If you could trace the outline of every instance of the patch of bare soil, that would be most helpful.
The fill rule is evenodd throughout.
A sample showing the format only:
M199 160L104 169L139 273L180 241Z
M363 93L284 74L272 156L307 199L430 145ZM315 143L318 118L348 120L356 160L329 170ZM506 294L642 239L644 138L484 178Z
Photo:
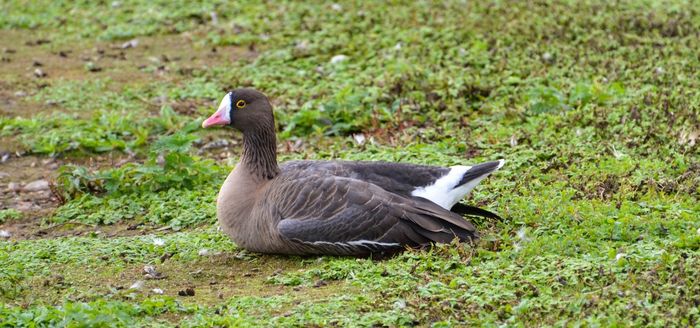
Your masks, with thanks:
M235 297L255 295L259 296L290 295L298 299L321 299L347 291L348 286L339 287L340 282L317 280L312 285L286 286L267 283L268 279L283 272L290 272L307 267L300 259L270 255L250 255L244 252L205 255L193 262L172 261L165 255L159 263L152 264L140 263L130 263L116 273L114 267L106 263L103 269L87 270L77 267L59 267L55 269L62 274L49 277L34 277L24 283L32 288L25 288L21 296L11 300L18 305L22 305L34 299L42 299L50 303L59 303L66 299L77 301L89 301L106 297L111 298L137 299L152 295L165 295L177 298L185 303L207 306L215 306ZM280 314L287 309L279 308ZM108 261L109 257L104 257L103 261Z
M4 230L10 234L9 238L14 240L25 239L83 235L89 233L103 233L108 236L117 236L142 234L149 230L142 227L134 227L126 225L98 226L75 224L62 224L50 226L42 225L43 218L50 216L60 204L60 199L55 196L51 189L51 185L55 179L58 168L62 165L71 163L83 165L95 169L118 166L134 159L125 154L117 154L113 153L101 156L74 159L45 158L34 156L19 156L15 153L5 152L0 152L0 210L13 209L21 212L21 218L8 220L0 225L0 230Z
M142 37L126 41L101 42L86 40L66 44L60 40L53 40L36 36L29 31L19 30L2 30L0 34L0 92L0 115L13 116L28 116L37 112L61 110L60 104L41 104L33 100L31 96L56 80L70 80L81 81L108 78L114 82L110 85L119 91L123 85L143 82L179 80L197 70L205 70L211 66L223 64L245 58L253 58L256 54L247 49L230 46L213 48L201 46L197 41L201 36L191 33ZM192 112L192 104L184 103L174 105L179 112ZM148 100L144 100L146 106L152 103Z

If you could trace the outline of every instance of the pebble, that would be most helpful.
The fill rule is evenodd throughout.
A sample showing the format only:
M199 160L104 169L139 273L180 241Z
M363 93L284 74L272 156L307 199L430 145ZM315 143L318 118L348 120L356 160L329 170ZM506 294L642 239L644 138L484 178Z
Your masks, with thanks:
M9 173L3 172L0 171L0 179L2 179L6 177L9 177L10 175Z
M137 39L132 39L122 44L121 47L123 49L134 48L139 45L139 40Z
M27 96L27 93L23 91L18 91L13 94L17 97L23 97Z
M165 292L161 289L159 288L155 288L150 291L154 293L155 294L161 295Z
M17 204L15 207L18 211L24 212L32 210L38 208L30 201L22 201L18 203Z
M15 182L10 182L8 185L8 190L16 192L17 192L22 189L21 188L19 184Z
M47 76L47 75L42 69L38 68L37 67L34 71L34 75L39 78L42 78Z
M232 143L227 140L223 139L218 139L220 140L215 140L206 144L202 147L202 150L214 149L219 148L224 148L230 146L231 144Z
M29 183L21 189L25 192L31 192L47 190L49 189L49 185L48 181L41 179L42 180L37 180Z
M354 141L355 139L356 144L361 145L362 145L365 143L366 137L361 133L357 134L354 134L353 137Z
M0 230L0 238L7 238L11 237L11 233L8 231L4 230Z
M129 289L140 289L144 286L144 282L142 280L138 280L129 287Z
M337 64L347 60L348 58L348 56L344 55L340 54L342 55L337 55L332 57L330 61L331 64Z
M102 71L102 68L95 64L94 62L90 61L85 64L85 68L90 72L98 72Z
M542 60L546 62L551 62L553 59L553 55L551 53L547 52L545 52L542 56Z

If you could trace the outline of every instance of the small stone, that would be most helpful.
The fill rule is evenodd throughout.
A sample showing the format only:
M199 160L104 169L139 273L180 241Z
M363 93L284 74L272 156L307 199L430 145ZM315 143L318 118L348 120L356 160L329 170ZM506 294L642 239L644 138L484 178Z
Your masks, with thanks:
M198 253L199 256L208 256L209 254L209 250L207 249L200 249Z
M620 261L621 259L625 258L627 254L623 253L618 253L615 258L616 261Z
M346 61L349 57L345 55L340 54L340 55L333 56L330 61L330 63L335 65L336 64Z
M43 180L37 180L29 183L21 189L25 192L33 192L47 190L49 189L49 185L48 181L41 179Z
M1 172L0 170L0 179L2 179L10 176L10 174L5 172Z
M156 246L164 246L165 242L163 239L159 238L154 238L153 240L153 244Z
M121 47L123 49L133 48L139 45L139 40L137 39L132 39L122 44Z
M37 206L34 205L33 202L29 201L23 201L18 203L17 202L16 209L19 211L25 212L26 211L34 210Z
M331 9L335 11L341 11L343 9L341 5L337 3L335 3L331 5Z
M354 141L359 145L363 145L365 142L366 138L363 133L362 135L361 133L359 134L354 134L353 137Z
M318 280L318 282L317 280L313 286L315 288L317 288L328 285L328 283L324 280Z
M7 238L11 237L11 233L9 231L5 230L0 230L0 238Z
M145 265L143 269L144 275L146 279L153 279L158 280L166 278L167 277L160 272L156 271L155 267L151 265Z
M142 280L138 280L129 287L129 289L140 289L144 286L144 282Z
M37 67L34 71L34 75L38 78L42 78L47 76L47 75L42 69L38 68Z
M85 64L85 68L90 72L98 72L102 71L102 68L98 66L94 63L91 61L90 61Z
M161 289L159 288L155 288L150 291L155 294L161 295L165 292Z
M227 140L223 139L219 139L208 143L204 145L201 149L204 150L223 148L229 147L232 143Z
M553 58L553 55L551 53L547 52L545 52L542 56L542 60L546 62L552 62Z
M654 69L654 73L658 75L661 75L665 73L665 69L662 67L657 67Z
M143 270L145 274L151 274L155 275L156 273L156 272L155 268L151 265L148 265L144 266Z
M27 95L27 93L23 91L18 91L13 94L17 97L26 97Z
M510 139L510 146L513 147L517 146L518 145L518 141L516 136L514 135L512 135Z
M17 192L21 190L21 188L19 184L15 182L10 182L8 185L8 190L15 192Z
M162 263L171 258L174 255L171 253L164 253L160 258L161 263Z

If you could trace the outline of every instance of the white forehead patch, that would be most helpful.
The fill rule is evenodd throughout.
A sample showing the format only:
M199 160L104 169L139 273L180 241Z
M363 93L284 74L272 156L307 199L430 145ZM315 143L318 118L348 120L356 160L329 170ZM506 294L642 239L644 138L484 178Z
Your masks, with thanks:
M218 113L220 113L221 117L228 122L230 122L231 99L231 93L227 93L223 98L217 110Z

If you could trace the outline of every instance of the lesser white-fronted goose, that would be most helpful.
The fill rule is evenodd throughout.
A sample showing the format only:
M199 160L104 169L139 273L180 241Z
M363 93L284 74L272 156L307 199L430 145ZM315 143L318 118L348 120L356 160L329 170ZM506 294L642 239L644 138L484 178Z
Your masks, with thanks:
M391 254L409 247L421 247L436 243L449 243L455 238L468 242L479 238L474 226L459 214L466 214L498 218L494 213L458 203L484 178L504 164L503 160L468 166L440 167L400 163L333 161L293 161L278 165L276 158L276 134L272 107L265 95L253 89L237 89L227 94L214 114L202 123L202 127L230 126L242 132L244 143L242 159L224 182L217 199L217 216L221 227L238 245L248 250L262 253L351 255L356 256Z

